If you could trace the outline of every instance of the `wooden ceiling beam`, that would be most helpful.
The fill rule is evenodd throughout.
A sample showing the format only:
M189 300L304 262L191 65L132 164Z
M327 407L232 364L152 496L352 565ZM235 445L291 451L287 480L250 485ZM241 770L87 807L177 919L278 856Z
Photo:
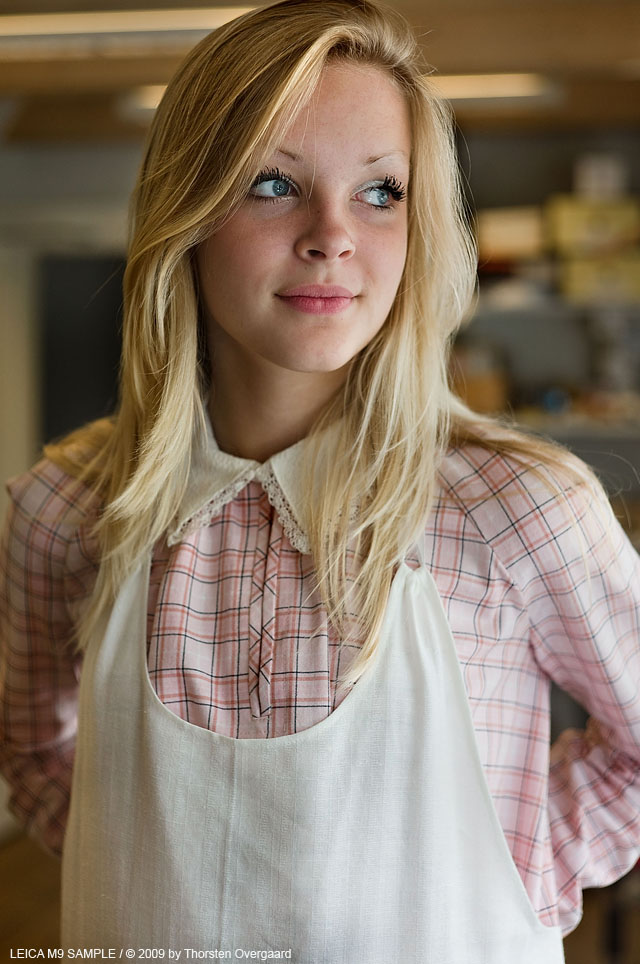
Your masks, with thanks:
M136 10L192 8L213 8L237 5L234 0L2 0L0 12L8 15L66 13L106 11ZM249 0L250 5L261 6L266 4L266 0Z
M69 97L35 97L26 99L18 108L5 129L4 136L5 143L84 143L115 143L140 142L144 137L148 125L125 118L119 114L115 98L111 95L85 95Z
M572 79L566 83L565 97L555 105L517 106L456 105L456 119L461 129L495 131L567 130L594 127L640 127L640 80L626 84L599 77ZM119 112L117 94L91 93L69 95L40 95L24 98L4 131L4 138L6 143L82 143L112 143L142 140L149 123L128 119Z
M167 83L184 57L177 55L169 57L137 58L133 57L113 57L97 59L68 59L0 62L0 96L9 96L23 94L33 95L51 93L104 92L123 91L139 85Z
M615 70L626 61L637 60L640 56L640 3L636 0L545 0L539 3L532 0L485 1L433 0L425 5L423 0L397 0L393 5L409 19L420 37L427 61L443 73L460 72L533 71L591 72L601 70ZM87 11L94 9L181 6L176 0L138 2L134 0L97 0L93 3L32 2L8 3L4 0L2 12L47 11L78 8ZM3 87L13 82L18 66L5 61L0 64L0 76L6 76ZM72 65L84 78L82 61L68 61ZM223 6L222 3L198 3L188 0L185 5Z
M636 0L500 0L432 0L388 0L412 22L422 42L427 61L436 65L438 73L541 72L566 88L565 102L539 107L523 102L500 108L457 105L457 116L462 127L502 129L640 125L640 46L640 2ZM115 96L141 84L166 84L191 46L191 41L156 55L138 56L124 50L121 56L67 57L55 59L11 60L0 55L0 97L23 99L22 120L12 136L28 139L36 133L36 115L44 117L43 103L49 103L50 117L58 116L60 137L65 129L73 139L82 128L92 129L88 111L79 103L83 96L88 103L112 104ZM3 13L178 7L178 0L1 0ZM109 138L136 136L137 125L124 129L120 120L102 128ZM185 0L187 6L224 6L209 0ZM56 131L43 118L43 138L53 140Z
M563 81L564 96L555 104L511 104L507 106L497 105L490 108L481 103L471 106L462 103L454 105L457 122L463 130L565 130L591 128L640 128L640 80L625 82L605 77L570 77Z
M420 35L425 56L441 73L510 72L584 72L611 71L640 56L640 2L602 2L595 4L573 0L552 3L514 3L507 7L483 2L464 9L455 7L425 12L425 5L417 5L410 18Z

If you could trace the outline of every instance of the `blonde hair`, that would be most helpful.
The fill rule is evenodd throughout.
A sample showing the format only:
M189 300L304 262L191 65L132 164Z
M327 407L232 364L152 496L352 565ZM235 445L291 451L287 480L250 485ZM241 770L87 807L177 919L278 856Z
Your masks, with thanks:
M471 441L499 451L561 467L571 463L567 452L518 434L470 411L450 391L447 373L449 344L473 302L476 262L473 237L465 218L449 107L434 94L409 26L398 14L365 0L286 0L240 17L202 40L189 55L170 84L155 117L132 201L130 246L124 282L124 317L119 408L114 420L87 427L45 451L52 459L96 485L104 506L95 528L102 556L94 593L78 627L78 647L84 648L109 609L120 585L143 555L167 533L187 484L194 438L205 429L204 401L208 377L193 258L194 248L238 208L267 155L281 139L288 121L310 97L328 60L341 59L384 69L405 95L410 111L413 143L408 207L408 248L405 268L392 310L379 333L352 363L344 388L321 415L308 437L306 527L325 606L343 641L349 637L355 611L362 650L339 684L354 684L373 658L395 565L420 536L438 489L438 469L447 446ZM330 471L318 476L318 461L324 428L342 418ZM588 474L576 461L570 471L577 480ZM78 453L93 447L96 453L89 461Z

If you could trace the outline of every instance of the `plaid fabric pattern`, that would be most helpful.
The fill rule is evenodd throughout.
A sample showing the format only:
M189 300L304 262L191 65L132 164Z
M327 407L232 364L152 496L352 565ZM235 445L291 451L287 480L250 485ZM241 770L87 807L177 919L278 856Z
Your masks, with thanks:
M451 451L440 470L441 493L426 527L426 557L447 613L463 673L483 767L505 837L533 905L543 923L571 931L580 920L582 888L610 884L632 867L640 852L640 559L613 517L603 491L582 488L567 492L568 507L535 474L512 460L470 445ZM186 721L238 739L266 739L304 730L325 718L336 706L335 680L358 651L356 645L340 650L314 585L311 558L293 548L259 481L252 480L213 518L172 546L157 544L153 555L149 588L147 646L149 679L162 702ZM8 485L12 500L0 553L0 770L11 786L11 808L29 832L53 853L61 853L72 775L77 692L82 659L71 647L74 620L96 577L96 549L89 532L97 507L87 488L46 459ZM549 751L549 679L573 695L592 715L585 732L568 729Z

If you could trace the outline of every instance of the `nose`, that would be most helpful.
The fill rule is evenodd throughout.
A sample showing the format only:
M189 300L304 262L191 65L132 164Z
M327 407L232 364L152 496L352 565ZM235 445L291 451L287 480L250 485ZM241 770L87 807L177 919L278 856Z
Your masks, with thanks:
M352 257L356 249L349 227L347 214L333 205L317 203L309 206L306 219L295 245L296 254L305 261L330 261L347 260Z

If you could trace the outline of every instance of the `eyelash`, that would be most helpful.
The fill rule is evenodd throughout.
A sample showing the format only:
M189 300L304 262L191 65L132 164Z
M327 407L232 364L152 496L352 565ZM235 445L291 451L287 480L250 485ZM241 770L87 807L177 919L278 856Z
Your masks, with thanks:
M295 188L295 184L292 178L282 172L277 168L271 168L263 171L256 177L251 186L255 188L258 184L272 180L276 180L281 181ZM277 201L280 199L276 197L271 198L263 196L255 196L260 201Z
M394 202L399 203L405 200L406 196L406 191L404 187L394 175L386 175L381 184L369 185L369 187L388 192ZM263 171L257 176L252 185L254 187L261 183L273 180L281 181L295 188L295 183L291 177L281 171L277 168L271 168ZM258 201L277 202L281 199L277 197L254 196ZM369 205L374 209L382 211L387 211L392 209L393 205Z
M406 190L394 175L386 175L382 185L379 186L379 188L387 191L396 202L400 202L406 199Z

